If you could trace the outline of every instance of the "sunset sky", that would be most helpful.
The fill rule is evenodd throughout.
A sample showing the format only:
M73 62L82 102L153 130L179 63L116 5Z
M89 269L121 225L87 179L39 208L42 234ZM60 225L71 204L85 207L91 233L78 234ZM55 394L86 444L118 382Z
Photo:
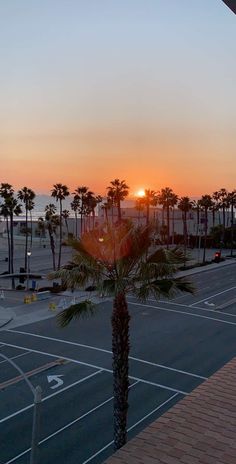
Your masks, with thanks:
M55 182L66 183L72 190L79 185L86 185L95 192L103 195L109 182L115 178L125 179L133 194L140 188L158 189L169 186L179 195L199 196L224 187L230 190L236 188L236 64L235 55L236 33L236 17L220 0L19 0L0 0L0 40L1 58L0 89L0 152L1 168L0 182L9 182L17 189L26 185L40 193L48 193Z

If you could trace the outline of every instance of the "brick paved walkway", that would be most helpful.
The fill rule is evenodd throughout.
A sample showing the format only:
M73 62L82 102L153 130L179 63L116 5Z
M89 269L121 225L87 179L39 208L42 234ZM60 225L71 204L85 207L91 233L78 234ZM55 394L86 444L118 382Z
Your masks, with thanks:
M110 458L106 462L106 464L230 464L236 464L236 357L198 387L188 396L183 399L144 430Z

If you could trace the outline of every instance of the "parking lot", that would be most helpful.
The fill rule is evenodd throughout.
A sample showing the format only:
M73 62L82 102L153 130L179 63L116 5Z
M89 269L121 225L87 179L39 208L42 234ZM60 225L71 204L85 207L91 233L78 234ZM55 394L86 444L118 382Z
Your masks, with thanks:
M77 321L65 329L60 329L53 318L0 331L0 352L12 359L27 375L34 386L41 385L43 393L40 430L40 463L49 464L56 462L72 464L101 463L113 450L112 436L113 420L111 333L110 326L111 302L104 302L97 306L98 313L94 318ZM195 275L194 280L198 289L195 296L181 295L171 300L151 301L142 304L128 296L131 319L130 388L129 403L129 437L133 436L191 391L236 354L236 320L235 299L236 291L235 264L220 270L209 271ZM17 372L6 360L0 359L0 404L1 464L25 464L29 462L33 406L33 394Z

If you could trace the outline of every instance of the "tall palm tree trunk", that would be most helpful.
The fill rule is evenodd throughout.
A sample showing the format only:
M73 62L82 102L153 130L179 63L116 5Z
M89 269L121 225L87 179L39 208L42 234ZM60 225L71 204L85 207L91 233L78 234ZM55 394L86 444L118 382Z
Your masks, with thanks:
M119 223L121 220L121 206L119 198L117 201L118 218Z
M223 224L223 228L222 241L225 242L225 235L226 219L226 213L224 204L222 208Z
M126 443L127 435L127 422L128 400L128 389L129 385L128 372L129 367L128 362L130 344L129 343L129 324L130 318L125 293L121 292L114 298L112 318L112 341L113 363L113 372L114 410L113 414L114 420L114 446L115 450L119 449Z
M62 242L62 202L60 198L60 219L59 236L59 247L58 264L58 271L60 268L61 262L61 258Z
M50 247L52 252L53 266L53 270L56 270L56 266L55 253L55 244L54 240L53 233L50 228L48 229L50 241Z
M175 210L173 206L172 213L172 245L174 245L175 241Z
M185 258L184 267L186 264L186 258L187 242L187 215L186 211L184 211L183 216L183 225L184 231L183 229L184 235L184 254Z
M82 238L83 230L83 214L81 209L80 218L80 234Z
M232 258L233 254L233 250L234 234L234 204L232 200L231 207L231 250L230 255Z
M206 253L207 237L207 229L208 217L207 210L205 207L205 212L204 229L204 242L203 259L203 264L205 263Z
M169 205L167 205L167 248L169 248L170 238L170 218L169 209Z
M10 275L11 269L11 249L10 238L9 223L8 216L6 219L7 234L8 244L8 272Z
M11 213L10 216L10 273L13 274L14 274L14 245L13 228L13 213ZM12 289L16 288L15 287L15 281L13 276L12 278Z
M33 224L32 215L32 211L30 211L30 247L32 250L33 240Z
M27 259L28 243L28 208L26 203L26 229L25 246L25 266L24 264L25 270L27 270Z
M75 233L76 239L78 236L78 215L76 211L75 212Z

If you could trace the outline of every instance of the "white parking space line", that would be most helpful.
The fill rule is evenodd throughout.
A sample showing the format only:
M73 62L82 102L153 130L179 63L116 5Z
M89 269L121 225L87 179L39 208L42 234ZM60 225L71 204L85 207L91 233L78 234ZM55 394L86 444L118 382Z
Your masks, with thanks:
M236 298L232 298L234 299L229 300L218 306L218 308L222 309L221 310L225 308L226 307L233 305L236 301ZM222 314L226 314L225 312Z
M70 427L76 423L80 421L105 405L109 402L113 400L113 395L106 400L101 403L85 413L59 429L55 432L49 435L40 441L39 440L39 445L40 445L46 442L52 438ZM21 457L30 452L31 448L28 448L10 460L5 463L5 464L9 464L14 462ZM129 386L129 389L136 385L139 382L137 381L133 383L133 384Z
M230 316L231 317L236 317L236 314L228 313L229 312L224 312L214 309L203 308L198 306L194 306L194 309L198 309L198 310L210 312L217 313ZM186 304L178 303L168 302L170 301L159 300L160 303L185 307L191 309L192 309L192 306ZM151 301L155 302L157 300L151 298L147 301Z
M127 430L128 432L130 431L146 419L157 411L161 408L166 404L172 400L173 398L177 396L177 394L175 394L171 396L171 397L156 408L146 415L132 426ZM85 461L81 464L86 464L90 462L96 457L108 448L114 443L114 440L113 440L110 442L102 448L97 452L91 456ZM8 464L7 462L6 464Z
M66 340L40 335L29 332L16 330L8 329L4 332L19 333L17 334L28 335L36 338L45 339L51 341L59 342L62 343L74 346L78 346L84 348L89 348L93 350L103 352L109 354L113 353L109 350L108 350L87 345L78 343L77 342L73 342Z
M165 308L158 306L151 305L138 303L130 302L129 303L129 304L139 306L155 309L157 309L163 311L172 312L182 314L186 316L195 317L206 319L216 322L218 322L230 325L236 326L236 322L226 321L222 319L214 318L207 316L202 315L200 314L190 313L186 311L175 310L173 309Z
M57 391L47 396L42 398L42 402L44 402L50 399L55 396L56 396L69 389L88 380L93 377L102 372L102 370L99 370L73 383L68 385ZM0 420L0 423L3 423L12 418L34 407L34 403L32 403L24 408L23 408Z
M197 374L190 373L186 371L173 368L163 365L148 361L134 357L129 357L130 360L133 360L139 362L159 368L163 368L163 369L175 372L189 376L205 380L208 378Z
M26 355L30 354L30 352L27 352L20 354L13 357L7 359L13 360L16 359L20 357L22 357ZM5 360L0 361L0 364L8 362L8 361L4 359Z
M205 301L216 297L232 290L236 289L235 285L234 287L232 287L223 291L217 293L198 301L190 305L191 307L196 305Z
M7 332L18 333L24 335L28 335L33 337L38 338L44 339L57 342L71 345L102 352L112 355L112 351L96 347L89 345L81 344L76 342L72 342L51 337L40 335L35 334L33 333L14 330L13 330L8 329ZM156 367L176 372L186 375L199 378L202 379L206 379L205 377L182 370L176 369L165 365L147 361L146 360L131 356L129 356L129 359L132 360L142 363L152 365Z
M88 367L91 367L95 369L104 371L105 372L113 373L112 369L104 368L101 366L96 365L79 361L75 359L63 356L61 356L46 352L32 349L28 349L32 352L43 354L46 356L55 357L55 358L64 359L75 363L80 365L84 365ZM133 376L129 376L130 379L139 381L146 384L158 387L159 388L178 393L185 395L187 395L190 393L184 391L172 388L163 384L159 384L154 382L148 381L142 378L140 378ZM5 345L7 346L16 347L20 349L26 350L29 348L25 347L20 347L19 345L15 345L7 343Z

